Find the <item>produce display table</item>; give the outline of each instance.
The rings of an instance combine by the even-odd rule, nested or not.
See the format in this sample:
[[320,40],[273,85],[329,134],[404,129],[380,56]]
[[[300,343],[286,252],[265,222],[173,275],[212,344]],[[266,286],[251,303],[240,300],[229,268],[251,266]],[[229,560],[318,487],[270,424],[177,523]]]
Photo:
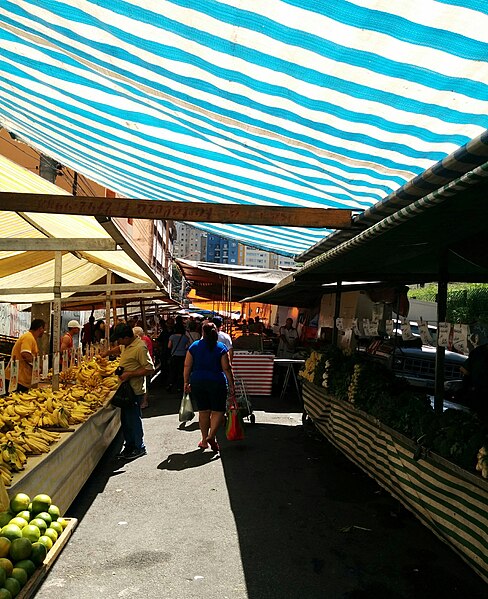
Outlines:
[[40,493],[45,493],[50,496],[54,504],[60,508],[61,513],[65,513],[87,480],[105,451],[116,435],[120,427],[120,410],[112,407],[108,400],[103,407],[91,416],[84,423],[72,426],[73,432],[61,432],[61,439],[53,444],[49,453],[36,456],[30,456],[25,470],[14,474],[12,484],[7,490],[10,497],[22,491],[32,497]]
[[488,582],[488,481],[457,466],[437,455],[432,453],[418,457],[416,453],[417,447],[413,441],[384,425],[369,415],[357,409],[348,402],[340,401],[328,395],[325,390],[307,381],[303,381],[303,397],[305,410],[325,437],[411,511],[437,536],[453,548],[484,580]]
[[233,358],[232,365],[234,376],[244,382],[245,388],[248,395],[270,396],[272,393],[272,387],[274,363],[275,358],[273,354],[262,354],[236,351]]

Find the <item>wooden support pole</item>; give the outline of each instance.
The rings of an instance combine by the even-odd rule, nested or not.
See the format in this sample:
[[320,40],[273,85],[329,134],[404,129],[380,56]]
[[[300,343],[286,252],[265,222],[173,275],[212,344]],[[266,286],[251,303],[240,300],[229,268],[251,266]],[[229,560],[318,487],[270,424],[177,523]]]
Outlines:
[[[60,351],[61,325],[61,295],[62,273],[62,255],[61,251],[56,251],[55,254],[54,277],[54,291],[53,314],[53,355]],[[56,392],[59,388],[59,374],[53,374],[52,381],[52,389]]]
[[218,223],[320,228],[346,229],[351,227],[352,217],[351,209],[286,207],[230,204],[216,204],[197,202],[175,202],[141,199],[130,199],[107,197],[68,196],[64,195],[0,192],[0,210],[19,212],[32,212],[61,214],[88,215],[98,217],[114,217]]

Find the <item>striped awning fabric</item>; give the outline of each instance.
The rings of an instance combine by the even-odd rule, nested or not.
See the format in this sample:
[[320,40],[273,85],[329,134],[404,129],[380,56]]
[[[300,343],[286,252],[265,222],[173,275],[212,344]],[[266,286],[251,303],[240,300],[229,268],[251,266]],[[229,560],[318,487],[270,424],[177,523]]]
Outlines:
[[[427,193],[459,174],[464,162],[456,153],[488,128],[488,70],[487,53],[488,5],[480,0],[335,0],[331,3],[308,0],[198,0],[168,0],[154,3],[149,0],[2,0],[0,10],[0,124],[37,149],[121,195],[134,198],[262,205],[346,208],[360,214],[428,170]],[[230,225],[198,223],[200,228],[290,256],[302,253],[332,232],[324,229]],[[454,157],[440,169],[427,170],[449,156]]]

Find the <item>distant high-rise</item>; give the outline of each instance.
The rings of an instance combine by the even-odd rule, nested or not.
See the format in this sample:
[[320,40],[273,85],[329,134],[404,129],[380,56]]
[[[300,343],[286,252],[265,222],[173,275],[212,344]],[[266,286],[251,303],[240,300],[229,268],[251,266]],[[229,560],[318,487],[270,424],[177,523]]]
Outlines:
[[174,250],[173,248],[174,257],[183,259],[187,259],[197,261],[201,261],[206,260],[205,254],[206,250],[206,233],[194,227],[176,221],[176,239],[174,242]]
[[257,268],[277,269],[296,266],[296,265],[293,259],[289,257],[279,255],[275,253],[262,250],[239,244],[239,259],[238,263],[242,265]]
[[238,264],[238,247],[239,245],[237,241],[229,239],[213,234],[207,234],[206,261],[211,262],[225,264]]

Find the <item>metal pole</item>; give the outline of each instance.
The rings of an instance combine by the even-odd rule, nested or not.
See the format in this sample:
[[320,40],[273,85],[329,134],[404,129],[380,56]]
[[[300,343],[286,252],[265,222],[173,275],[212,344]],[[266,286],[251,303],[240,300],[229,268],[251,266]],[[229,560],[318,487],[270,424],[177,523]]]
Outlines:
[[342,289],[342,281],[337,281],[335,299],[334,320],[333,324],[332,337],[332,345],[337,347],[338,337],[338,331],[336,321],[340,316],[341,297]]
[[[448,284],[447,261],[447,250],[445,250],[441,256],[440,261],[437,301],[437,326],[439,332],[439,322],[446,322],[447,306],[447,290]],[[434,409],[436,413],[443,413],[444,389],[445,351],[445,348],[437,345],[436,350],[435,377],[435,386]]]

